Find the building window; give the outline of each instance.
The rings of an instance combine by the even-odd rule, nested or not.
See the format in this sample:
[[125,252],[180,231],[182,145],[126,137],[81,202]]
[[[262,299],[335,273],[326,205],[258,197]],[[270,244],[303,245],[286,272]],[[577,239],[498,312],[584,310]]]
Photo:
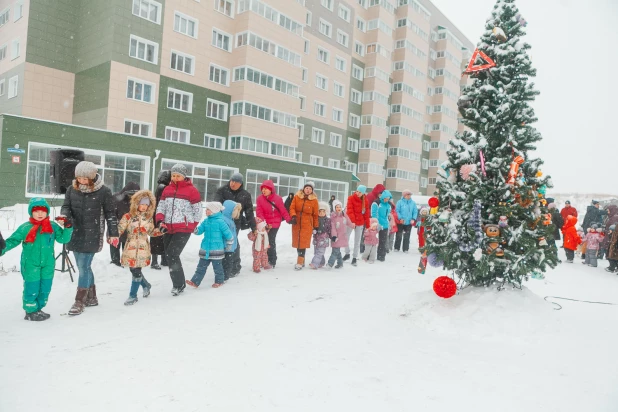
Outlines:
[[167,108],[171,109],[185,112],[192,113],[192,103],[193,95],[194,94],[171,88],[168,88],[168,95]]
[[428,183],[431,185],[435,185],[437,181],[437,178],[433,177],[428,179]]
[[[106,152],[82,148],[71,148],[85,151],[85,160],[93,162],[97,168],[104,183],[113,193],[118,192],[129,182],[135,182],[141,187],[148,187],[148,182],[146,178],[149,168],[149,160],[148,156],[129,155],[121,153]],[[26,196],[56,196],[52,191],[49,174],[50,170],[50,151],[58,149],[58,145],[49,145],[30,142],[28,148],[26,183]]]
[[8,100],[9,99],[16,97],[18,93],[18,76],[14,76],[10,78],[9,79],[8,96]]
[[174,17],[174,31],[188,36],[190,37],[197,38],[198,24],[197,20],[180,12],[176,11]]
[[331,11],[333,11],[334,1],[335,0],[321,0],[321,5],[330,10]]
[[349,38],[348,34],[343,31],[339,29],[337,31],[337,42],[343,46],[347,48],[349,45]]
[[429,167],[437,167],[438,165],[438,160],[436,159],[431,159],[433,160],[429,160]]
[[177,128],[168,126],[165,129],[165,139],[169,141],[177,142],[182,143],[190,143],[190,130]]
[[363,69],[354,64],[353,63],[352,75],[355,79],[363,81]]
[[9,22],[10,12],[10,8],[7,8],[1,12],[0,13],[0,27],[4,26],[5,24]]
[[212,42],[211,44],[215,47],[226,51],[231,52],[231,36],[228,34],[217,29],[213,28],[212,33]]
[[339,4],[338,12],[338,16],[345,21],[349,23],[350,21],[350,16],[351,14],[350,9],[341,4]]
[[318,166],[323,166],[323,157],[318,156],[310,155],[310,164]]
[[335,65],[336,69],[345,73],[346,71],[346,61],[344,58],[337,56]]
[[364,32],[366,32],[366,22],[362,18],[358,17],[356,19],[356,28],[361,31]]
[[344,85],[337,82],[333,82],[333,84],[334,94],[339,97],[344,97],[345,93],[345,89]]
[[206,115],[207,117],[219,120],[226,121],[227,119],[228,104],[223,102],[218,101],[213,99],[207,99],[207,106]]
[[318,116],[325,117],[325,113],[326,105],[322,103],[316,101],[315,103],[314,101],[314,114]]
[[428,168],[428,159],[423,158],[421,162],[421,166],[423,170],[427,170]]
[[299,140],[303,140],[304,138],[305,125],[303,124],[298,123],[297,125],[298,133],[298,138]]
[[353,103],[358,104],[360,105],[362,102],[362,95],[360,91],[353,89],[351,89],[351,92],[350,99]]
[[316,79],[315,86],[320,89],[327,91],[328,89],[328,79],[325,77],[321,75],[316,73]]
[[304,40],[304,52],[305,54],[309,54],[310,52],[310,41],[308,40]]
[[312,20],[312,14],[311,12],[307,12],[306,17],[306,24],[307,26],[311,26]]
[[269,154],[269,150],[270,142],[264,140],[252,138],[245,136],[231,136],[230,139],[230,150],[242,150],[249,151],[257,153],[265,154]]
[[7,48],[8,48],[6,44],[1,46],[0,47],[0,61],[4,60],[6,57],[7,52]]
[[299,96],[299,87],[296,85],[268,74],[246,66],[243,66],[234,68],[234,81],[241,81],[245,80],[250,81],[264,87],[270,88],[282,93],[297,97]]
[[356,41],[355,42],[355,53],[356,53],[361,56],[364,56],[365,54],[365,47],[363,43]]
[[12,39],[11,56],[11,60],[13,60],[19,57],[20,55],[20,39],[18,38],[13,40]]
[[343,110],[335,108],[333,108],[332,111],[332,120],[337,122],[342,123],[343,121]]
[[232,116],[247,116],[281,125],[290,128],[297,128],[297,117],[294,115],[276,110],[268,107],[262,106],[246,101],[237,101],[232,103]]
[[23,0],[19,0],[14,6],[14,19],[15,23],[17,21],[23,17],[23,6],[24,8]]
[[308,69],[303,67],[301,77],[303,82],[307,83],[308,81]]
[[300,106],[300,110],[305,111],[306,111],[306,97],[304,96],[299,96]]
[[125,119],[125,124],[124,133],[130,134],[149,137],[151,136],[150,132],[152,128],[152,124]]
[[425,177],[421,177],[420,180],[420,187],[425,188],[427,187],[428,179]]
[[4,96],[5,92],[5,79],[1,79],[0,82],[0,96]]
[[[261,190],[262,183],[267,179],[272,181],[278,193],[285,195],[289,193],[296,193],[302,185],[302,177],[291,175],[272,173],[261,171],[248,169],[246,172],[244,189],[247,190],[252,197],[252,199],[256,199],[262,195]],[[298,162],[300,152],[295,152],[295,157]],[[302,160],[302,153],[300,157]]]
[[331,168],[336,169],[340,169],[340,165],[341,161],[339,160],[333,159],[329,159],[328,162],[328,167]]
[[187,178],[189,178],[200,194],[202,201],[213,201],[218,188],[228,183],[233,174],[238,170],[236,168],[205,164],[188,162],[181,162],[174,160],[163,158],[161,165],[161,170],[168,170],[176,164],[181,163],[187,168],[188,174]]
[[321,129],[313,128],[312,129],[312,142],[320,144],[324,144],[325,138],[325,131]]
[[318,51],[317,56],[318,60],[319,60],[324,63],[329,64],[330,58],[330,53],[326,50],[320,47],[318,47]]
[[359,143],[357,139],[352,138],[348,137],[347,140],[347,151],[353,152],[356,153],[358,152],[358,147]]
[[194,64],[195,60],[194,56],[186,54],[172,50],[171,55],[171,69],[182,72],[192,75],[194,74]]
[[296,151],[295,154],[295,160],[300,163],[301,161],[302,163],[302,152],[300,152]]
[[217,83],[225,86],[229,86],[229,70],[222,67],[211,64],[209,74],[209,80],[215,83]]
[[324,35],[330,38],[332,38],[332,25],[326,21],[320,18],[319,23],[319,32]]
[[255,13],[293,33],[301,37],[303,33],[303,25],[283,14],[262,1],[258,0],[240,0],[238,10],[239,14],[249,10]]
[[154,95],[155,85],[151,83],[146,82],[142,80],[134,79],[129,78],[127,82],[127,98],[147,103],[154,103]]
[[155,1],[151,0],[133,0],[133,6],[132,11],[133,15],[137,16],[150,21],[159,25],[161,21],[161,4]]
[[360,117],[351,113],[349,115],[349,126],[355,128],[360,128]]
[[331,132],[330,134],[329,145],[333,147],[341,148],[342,142],[342,135],[340,134],[333,133]]
[[422,148],[423,146],[423,151],[429,151],[430,149],[430,142],[426,140],[424,142],[423,140]]
[[209,148],[220,150],[225,150],[226,148],[225,141],[225,137],[216,136],[207,134],[204,134],[204,146],[205,146]]
[[215,10],[229,17],[234,17],[233,14],[234,4],[232,0],[215,0]]
[[156,43],[139,37],[131,34],[130,39],[130,50],[129,55],[134,58],[154,64],[157,64],[158,58],[158,51],[159,45]]
[[236,34],[237,43],[237,47],[247,46],[248,45],[289,63],[297,67],[300,67],[301,61],[301,56],[284,47],[251,32],[244,32]]

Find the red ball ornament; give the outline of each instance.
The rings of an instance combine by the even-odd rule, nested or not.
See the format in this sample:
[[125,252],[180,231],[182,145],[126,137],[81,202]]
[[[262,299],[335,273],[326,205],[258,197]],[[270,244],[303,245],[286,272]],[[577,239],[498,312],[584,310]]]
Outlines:
[[457,286],[454,280],[447,276],[441,276],[436,278],[433,284],[433,289],[437,296],[447,299],[455,295],[457,290]]
[[438,207],[440,202],[439,203],[439,199],[435,197],[431,197],[428,201],[428,205],[432,208]]

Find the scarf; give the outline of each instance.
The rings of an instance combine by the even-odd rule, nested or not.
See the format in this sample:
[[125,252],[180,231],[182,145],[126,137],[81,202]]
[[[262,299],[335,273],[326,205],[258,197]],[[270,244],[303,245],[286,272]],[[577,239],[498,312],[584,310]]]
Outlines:
[[49,217],[47,217],[41,221],[38,221],[31,217],[28,221],[33,225],[28,233],[23,243],[34,243],[36,238],[37,232],[42,225],[42,229],[41,233],[54,233],[52,226],[50,222]]
[[267,232],[260,232],[258,231],[256,235],[255,244],[255,249],[256,251],[260,251],[267,250],[269,247],[269,241]]
[[103,185],[103,180],[98,173],[95,178],[94,185],[95,186],[91,189],[89,185],[84,185],[77,183],[74,179],[74,185],[76,182],[79,189],[81,193],[91,193],[100,190]]

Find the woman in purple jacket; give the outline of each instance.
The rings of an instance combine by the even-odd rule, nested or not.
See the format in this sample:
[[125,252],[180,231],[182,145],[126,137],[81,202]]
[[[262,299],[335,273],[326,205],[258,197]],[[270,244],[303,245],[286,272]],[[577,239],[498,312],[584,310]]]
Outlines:
[[261,186],[262,195],[257,198],[256,203],[256,216],[266,222],[268,230],[269,248],[267,253],[269,264],[274,268],[277,260],[276,245],[276,235],[283,220],[290,224],[290,217],[282,198],[276,194],[274,185],[271,180],[265,180]]

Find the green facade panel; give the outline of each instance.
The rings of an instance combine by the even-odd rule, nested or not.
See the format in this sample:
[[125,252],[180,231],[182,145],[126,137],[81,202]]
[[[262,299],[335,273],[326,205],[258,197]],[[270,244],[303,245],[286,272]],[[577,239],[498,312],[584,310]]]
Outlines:
[[[212,90],[167,77],[161,75],[159,85],[159,100],[156,137],[165,138],[165,129],[167,126],[190,130],[191,134],[190,139],[192,144],[200,145],[204,145],[204,134],[220,136],[227,138],[229,133],[229,119],[231,96]],[[192,112],[188,113],[173,109],[168,108],[168,89],[170,88],[193,94],[192,107]],[[225,121],[206,117],[207,99],[213,99],[228,104],[228,115]]]
[[[110,61],[112,56],[112,47],[113,31],[115,27],[115,22],[113,18],[114,9],[109,7],[110,0],[105,1],[97,0],[79,0],[79,20],[75,22],[78,41],[76,45],[78,58],[76,62],[75,72],[80,72]],[[129,4],[132,2],[128,1],[123,3]]]
[[[147,156],[151,158],[150,173],[156,150],[160,150],[160,156],[155,165],[155,170],[160,171],[162,158],[238,168],[244,175],[247,169],[252,169],[297,176],[302,176],[305,171],[309,177],[349,183],[351,188],[356,186],[351,182],[351,173],[341,170],[336,170],[288,161],[261,157],[170,142],[162,139],[148,138],[38,120],[5,115],[0,115],[0,207],[29,202],[25,191],[28,162],[28,143],[31,142],[68,147],[78,147],[96,150]],[[26,150],[26,154],[18,155],[20,163],[13,163],[12,156],[17,156],[6,151],[17,145]]]
[[77,60],[78,29],[76,25],[80,20],[80,0],[31,0],[30,4],[29,13],[26,58],[27,62],[69,72],[75,72]]
[[109,100],[110,77],[111,67],[111,61],[107,62],[80,72],[75,75],[75,92],[73,112],[78,113],[88,112],[99,109],[107,108]]

